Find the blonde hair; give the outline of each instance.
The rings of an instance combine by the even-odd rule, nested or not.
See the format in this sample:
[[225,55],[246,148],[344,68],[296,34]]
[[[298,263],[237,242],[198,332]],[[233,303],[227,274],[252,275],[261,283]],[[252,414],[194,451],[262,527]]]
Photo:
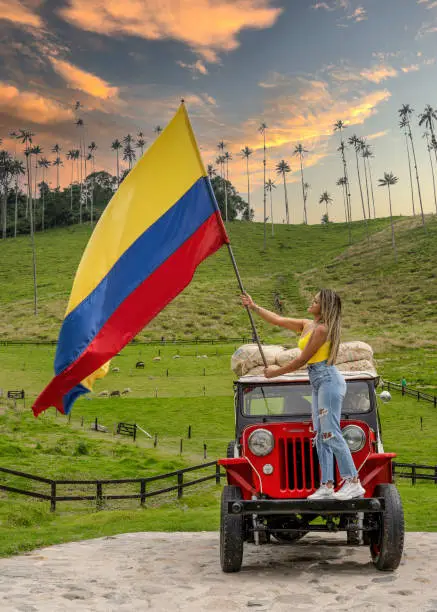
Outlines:
[[328,289],[321,289],[317,295],[320,301],[320,322],[326,325],[328,332],[327,341],[331,342],[328,364],[331,365],[335,363],[339,349],[341,332],[341,298],[335,291]]

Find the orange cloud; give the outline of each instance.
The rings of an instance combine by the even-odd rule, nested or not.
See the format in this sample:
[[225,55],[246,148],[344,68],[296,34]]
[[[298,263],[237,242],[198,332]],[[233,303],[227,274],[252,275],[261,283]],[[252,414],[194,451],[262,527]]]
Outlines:
[[61,60],[54,57],[49,58],[54,70],[68,83],[69,87],[82,91],[94,97],[106,100],[117,96],[119,91],[117,87],[112,87],[105,81],[99,77],[83,70],[64,60]]
[[364,70],[360,72],[360,76],[374,83],[378,84],[384,80],[391,77],[396,77],[398,73],[393,67],[389,66],[380,65],[375,67]]
[[401,68],[402,72],[406,73],[418,71],[420,70],[420,66],[417,64],[411,64],[413,65],[405,66]]
[[60,9],[59,13],[65,20],[82,29],[110,36],[119,35],[132,35],[152,40],[167,39],[175,39],[184,42],[197,52],[208,62],[218,61],[217,52],[230,51],[239,47],[237,36],[244,29],[261,29],[271,27],[282,13],[282,9],[271,7],[271,0],[183,0],[148,0],[144,2],[137,0],[125,0],[122,4],[117,0],[71,0],[65,8]]
[[363,79],[378,84],[386,79],[396,77],[398,74],[397,70],[391,66],[387,64],[380,63],[369,68],[363,69],[355,68],[349,65],[333,66],[329,67],[328,72],[331,77],[338,81],[344,82],[351,81],[359,81]]
[[43,23],[41,18],[19,0],[0,0],[0,19],[9,21],[17,25],[26,26],[37,28],[41,27]]
[[46,124],[68,120],[72,120],[74,117],[72,110],[64,108],[63,106],[54,100],[49,99],[33,92],[20,91],[15,87],[0,81],[0,111],[7,113],[15,118],[31,122],[37,124]]

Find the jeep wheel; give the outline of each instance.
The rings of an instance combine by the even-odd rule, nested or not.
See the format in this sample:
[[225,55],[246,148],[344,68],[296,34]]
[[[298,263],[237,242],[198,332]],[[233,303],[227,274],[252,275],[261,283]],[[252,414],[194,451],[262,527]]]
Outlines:
[[377,569],[384,571],[390,571],[394,570],[399,566],[403,552],[404,538],[404,518],[401,500],[399,493],[395,485],[391,484],[381,484],[376,487],[374,496],[383,498],[385,502],[385,509],[383,513],[378,513],[375,517],[378,523],[378,528],[374,531],[370,533],[370,549],[373,562]]
[[227,573],[240,571],[242,563],[243,553],[244,532],[243,527],[243,515],[228,514],[228,502],[237,501],[242,499],[241,488],[231,485],[225,485],[222,492],[221,503],[220,540],[220,559],[222,570]]

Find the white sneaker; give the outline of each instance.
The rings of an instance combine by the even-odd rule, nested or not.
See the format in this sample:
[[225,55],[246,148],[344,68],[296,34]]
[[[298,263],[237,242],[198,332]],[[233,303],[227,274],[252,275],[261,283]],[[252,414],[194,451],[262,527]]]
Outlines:
[[365,494],[365,490],[359,481],[355,483],[351,480],[346,480],[340,490],[333,494],[334,499],[344,501],[361,497]]
[[321,485],[319,489],[318,489],[312,494],[307,497],[308,500],[334,499],[334,491],[333,487],[328,487],[325,485]]

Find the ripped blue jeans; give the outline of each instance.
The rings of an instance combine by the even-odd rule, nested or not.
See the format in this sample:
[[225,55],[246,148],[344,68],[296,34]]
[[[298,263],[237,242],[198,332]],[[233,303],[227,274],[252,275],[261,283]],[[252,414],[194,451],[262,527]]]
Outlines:
[[312,414],[313,428],[315,432],[315,441],[321,472],[321,484],[334,480],[334,466],[333,457],[335,456],[339,470],[342,479],[355,478],[358,474],[350,450],[342,434],[340,426],[341,410],[344,397],[346,393],[346,383],[342,375],[334,365],[328,365],[326,360],[308,366],[309,377],[313,391],[312,398]]

